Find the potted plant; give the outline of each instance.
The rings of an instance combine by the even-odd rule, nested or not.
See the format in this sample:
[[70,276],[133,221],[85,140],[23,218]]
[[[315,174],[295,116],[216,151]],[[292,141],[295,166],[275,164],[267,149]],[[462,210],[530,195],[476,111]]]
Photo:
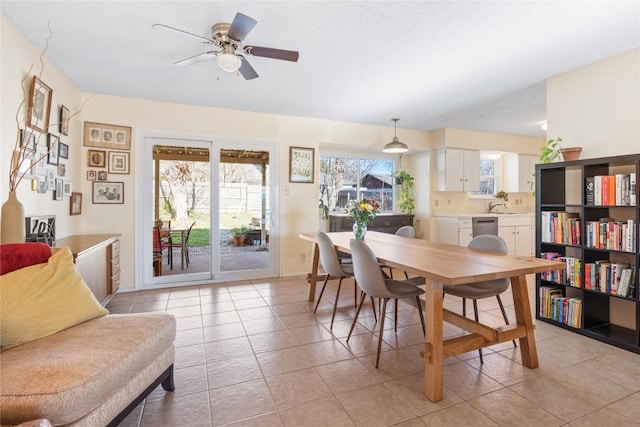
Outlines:
[[572,147],[562,148],[561,142],[563,142],[562,138],[558,137],[555,139],[549,139],[545,145],[540,149],[541,153],[540,158],[540,163],[550,163],[557,159],[562,155],[562,159],[565,161],[574,160],[578,160],[582,147]]
[[414,179],[410,174],[403,170],[399,170],[394,173],[394,177],[396,178],[396,184],[399,185],[401,190],[398,203],[398,206],[402,212],[408,214],[412,214],[415,208],[415,200],[413,195]]
[[245,241],[245,235],[248,230],[248,228],[244,226],[240,227],[232,228],[231,231],[234,237],[234,245],[237,246],[243,246]]

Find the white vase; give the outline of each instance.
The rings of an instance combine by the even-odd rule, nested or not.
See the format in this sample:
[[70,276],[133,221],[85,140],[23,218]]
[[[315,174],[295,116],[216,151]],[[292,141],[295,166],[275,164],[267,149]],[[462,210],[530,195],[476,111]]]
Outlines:
[[17,198],[15,191],[9,191],[9,196],[7,201],[2,205],[0,221],[1,225],[0,232],[0,243],[10,243],[25,242],[26,237],[25,226],[24,208]]

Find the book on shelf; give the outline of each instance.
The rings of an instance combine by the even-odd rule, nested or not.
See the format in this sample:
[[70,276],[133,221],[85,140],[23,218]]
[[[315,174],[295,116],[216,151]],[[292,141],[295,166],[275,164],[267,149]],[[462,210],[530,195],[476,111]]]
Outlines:
[[629,174],[601,175],[597,175],[585,178],[585,187],[586,205],[593,206],[635,206],[637,189],[636,186],[636,177],[634,172]]
[[574,212],[556,211],[543,211],[541,214],[541,238],[543,242],[552,243],[556,243],[572,245],[580,245],[580,237],[581,221],[579,217],[579,213]]
[[634,206],[636,205],[637,201],[637,190],[636,173],[630,173],[629,192],[629,205]]
[[586,196],[586,205],[594,205],[594,177],[587,177],[586,180],[585,194]]

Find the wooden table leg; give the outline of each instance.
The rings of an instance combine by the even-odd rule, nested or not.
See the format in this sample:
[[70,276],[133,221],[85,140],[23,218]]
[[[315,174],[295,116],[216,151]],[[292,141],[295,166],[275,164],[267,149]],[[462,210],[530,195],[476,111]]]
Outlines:
[[314,301],[315,297],[317,278],[318,274],[319,258],[319,247],[317,243],[314,243],[314,251],[313,258],[312,267],[309,285],[309,289],[308,300],[310,301]]
[[426,328],[425,339],[425,395],[430,401],[435,402],[442,400],[443,396],[443,374],[442,370],[443,356],[443,289],[441,283],[427,279],[426,282],[425,324]]
[[517,323],[519,325],[525,326],[526,332],[526,336],[519,339],[521,351],[521,356],[523,365],[530,368],[538,368],[538,360],[534,334],[534,330],[527,288],[526,276],[511,277],[511,282],[514,305]]

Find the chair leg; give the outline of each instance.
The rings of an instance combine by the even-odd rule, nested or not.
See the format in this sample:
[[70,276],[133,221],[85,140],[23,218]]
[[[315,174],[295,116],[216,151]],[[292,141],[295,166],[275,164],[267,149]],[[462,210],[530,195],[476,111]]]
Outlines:
[[[496,295],[502,314],[506,324],[509,325],[510,323],[505,310],[503,304],[501,300],[500,295]],[[517,348],[517,344],[515,340],[512,340],[513,343],[515,348]]]
[[357,295],[358,287],[357,282],[354,277],[354,308],[357,308]]
[[371,297],[372,310],[373,312],[374,317],[374,321],[377,322],[378,320],[375,307],[375,302],[373,297]]
[[[475,299],[473,299],[474,315],[475,321],[478,322],[479,322],[479,318],[477,304],[477,300]],[[477,351],[479,351],[480,359],[481,364],[483,364],[483,357],[482,348],[481,348]]]
[[407,272],[405,271],[404,273],[407,280],[409,279],[409,276]]
[[420,296],[416,296],[416,300],[420,317],[423,331],[423,335],[427,334],[426,333],[425,321],[422,306],[421,301],[419,297]]
[[462,316],[465,317],[466,317],[466,299],[464,298],[462,298]]
[[361,299],[354,318],[348,335],[346,341],[348,342],[354,329],[361,309],[363,305],[364,301],[366,297],[366,293],[362,292],[362,294]]
[[337,309],[341,287],[341,282],[342,284],[343,277],[340,277],[336,294],[335,298],[333,311],[331,321],[330,328],[331,330],[334,322],[334,320]]
[[329,275],[327,274],[325,279],[319,296],[314,311],[315,314],[317,310],[322,297],[326,287],[329,279]]
[[382,305],[382,309],[379,334],[377,352],[376,363],[375,367],[378,368],[379,364],[380,355],[381,351],[381,347],[383,338],[384,324],[386,312],[386,308],[388,300],[388,298],[385,298]]
[[395,310],[394,317],[394,332],[397,332],[398,316],[398,298],[394,299],[394,312]]

